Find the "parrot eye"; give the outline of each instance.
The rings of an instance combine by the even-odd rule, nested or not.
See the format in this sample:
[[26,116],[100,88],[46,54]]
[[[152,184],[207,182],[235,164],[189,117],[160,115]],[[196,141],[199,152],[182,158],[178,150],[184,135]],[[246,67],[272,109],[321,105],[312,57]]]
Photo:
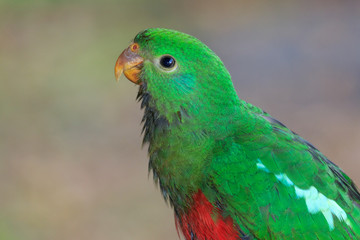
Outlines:
[[161,66],[162,67],[168,70],[170,70],[175,66],[176,62],[174,58],[172,56],[168,55],[165,55],[161,57],[159,62]]

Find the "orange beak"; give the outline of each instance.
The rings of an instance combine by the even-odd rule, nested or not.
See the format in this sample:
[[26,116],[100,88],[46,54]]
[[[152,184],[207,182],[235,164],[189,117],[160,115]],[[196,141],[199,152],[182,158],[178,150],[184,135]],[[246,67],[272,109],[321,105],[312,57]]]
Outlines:
[[115,76],[117,81],[119,81],[121,75],[124,73],[125,77],[136,84],[141,84],[139,77],[143,63],[144,59],[142,57],[137,54],[139,50],[139,45],[136,43],[132,43],[128,48],[124,50],[118,58],[115,65]]

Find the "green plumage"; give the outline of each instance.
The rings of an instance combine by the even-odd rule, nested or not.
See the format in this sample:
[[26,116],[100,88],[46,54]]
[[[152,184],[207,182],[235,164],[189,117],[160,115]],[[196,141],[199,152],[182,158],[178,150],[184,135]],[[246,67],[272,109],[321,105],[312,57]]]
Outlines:
[[[159,29],[149,29],[139,33],[133,41],[139,44],[139,55],[144,58],[140,79],[142,83],[138,95],[144,109],[144,142],[149,144],[149,169],[153,171],[155,181],[159,183],[164,196],[173,206],[178,217],[185,213],[191,205],[191,197],[200,189],[211,203],[221,209],[224,217],[230,216],[234,222],[249,239],[360,239],[360,195],[350,178],[309,143],[294,133],[262,110],[238,98],[233,86],[230,75],[221,61],[209,48],[194,37],[173,30]],[[170,55],[177,61],[173,69],[164,69],[158,61],[165,55]]]

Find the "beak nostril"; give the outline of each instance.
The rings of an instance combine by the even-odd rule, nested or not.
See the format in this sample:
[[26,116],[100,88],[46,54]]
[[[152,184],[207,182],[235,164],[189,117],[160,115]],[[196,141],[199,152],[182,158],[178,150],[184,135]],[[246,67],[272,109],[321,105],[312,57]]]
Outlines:
[[130,47],[131,51],[133,52],[137,52],[139,47],[140,46],[136,43],[133,43]]

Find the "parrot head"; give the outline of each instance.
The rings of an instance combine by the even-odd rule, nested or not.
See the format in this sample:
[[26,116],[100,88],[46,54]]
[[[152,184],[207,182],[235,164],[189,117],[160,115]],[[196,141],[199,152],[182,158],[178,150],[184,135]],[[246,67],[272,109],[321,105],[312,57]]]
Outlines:
[[226,105],[234,104],[238,99],[232,84],[231,77],[219,57],[203,43],[195,37],[173,30],[158,28],[150,28],[137,34],[130,46],[124,50],[116,61],[115,72],[117,81],[123,73],[131,82],[140,85],[139,95],[143,96],[145,92],[150,99],[148,103],[170,122],[182,112],[186,111],[186,115],[191,115],[207,114],[207,119],[211,118],[212,115],[216,115],[213,110],[212,106],[216,106],[220,108]]

